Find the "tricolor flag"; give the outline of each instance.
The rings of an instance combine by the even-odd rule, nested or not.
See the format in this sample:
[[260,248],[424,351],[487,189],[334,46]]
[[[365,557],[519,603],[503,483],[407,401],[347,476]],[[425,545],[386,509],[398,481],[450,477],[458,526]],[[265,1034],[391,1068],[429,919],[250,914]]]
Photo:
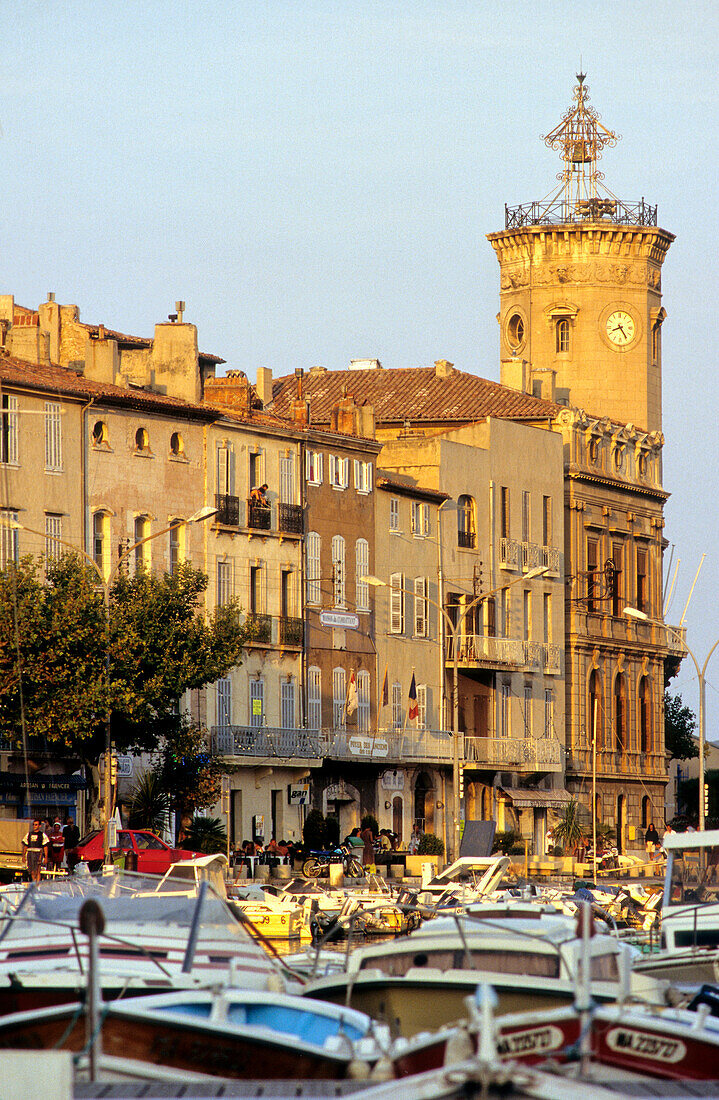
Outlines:
[[388,666],[385,666],[383,683],[381,693],[381,706],[383,707],[389,704],[388,672]]
[[347,717],[351,717],[357,710],[358,706],[355,672],[353,671],[351,675],[347,691],[346,705],[345,708]]
[[418,714],[417,691],[416,687],[415,674],[413,673],[409,691],[409,697],[408,718],[410,721],[418,719]]

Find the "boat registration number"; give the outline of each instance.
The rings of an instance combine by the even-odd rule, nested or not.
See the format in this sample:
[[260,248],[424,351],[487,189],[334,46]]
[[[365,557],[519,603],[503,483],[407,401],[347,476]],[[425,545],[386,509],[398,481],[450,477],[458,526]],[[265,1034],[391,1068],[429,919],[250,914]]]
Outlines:
[[563,1032],[558,1027],[550,1026],[536,1027],[502,1034],[499,1038],[497,1044],[497,1050],[500,1057],[514,1057],[532,1054],[542,1054],[559,1049],[563,1046],[564,1040]]
[[687,1049],[684,1043],[678,1040],[667,1039],[657,1035],[623,1027],[614,1027],[607,1032],[606,1043],[610,1050],[619,1053],[628,1052],[658,1061],[669,1063],[679,1063],[686,1055]]

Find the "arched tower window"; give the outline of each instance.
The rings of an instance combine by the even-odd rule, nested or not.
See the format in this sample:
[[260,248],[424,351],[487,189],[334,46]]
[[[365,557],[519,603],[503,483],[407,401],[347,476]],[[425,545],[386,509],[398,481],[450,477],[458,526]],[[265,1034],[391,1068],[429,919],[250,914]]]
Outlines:
[[625,752],[627,748],[627,706],[626,677],[621,673],[617,673],[614,685],[614,752]]
[[555,337],[555,349],[557,353],[564,353],[569,351],[570,335],[570,323],[568,319],[563,318],[556,322]]
[[601,705],[601,686],[599,674],[594,668],[589,676],[588,699],[588,736],[590,745],[596,731],[596,745],[598,750],[603,744],[604,731],[603,726],[603,717]]
[[650,753],[652,749],[651,695],[649,682],[647,677],[642,677],[639,683],[638,699],[639,737],[639,750],[644,754]]

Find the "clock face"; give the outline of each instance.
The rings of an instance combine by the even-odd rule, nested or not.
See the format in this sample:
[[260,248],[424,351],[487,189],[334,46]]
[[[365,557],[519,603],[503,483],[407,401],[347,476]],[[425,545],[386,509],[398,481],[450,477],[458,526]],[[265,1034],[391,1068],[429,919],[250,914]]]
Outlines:
[[607,319],[606,324],[606,330],[608,339],[619,348],[630,343],[634,339],[635,333],[635,324],[633,319],[629,313],[623,310],[614,310]]

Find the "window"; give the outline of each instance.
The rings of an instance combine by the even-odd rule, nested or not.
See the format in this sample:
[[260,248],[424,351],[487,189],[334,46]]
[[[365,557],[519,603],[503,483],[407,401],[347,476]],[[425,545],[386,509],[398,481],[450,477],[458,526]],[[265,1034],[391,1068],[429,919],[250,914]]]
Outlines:
[[428,582],[426,577],[418,577],[414,579],[414,637],[426,637],[428,632]]
[[545,737],[554,737],[554,693],[553,689],[545,689],[545,709],[544,732]]
[[367,494],[372,491],[373,483],[373,467],[371,462],[358,460],[354,460],[354,474],[355,488],[358,493]]
[[146,542],[141,545],[136,545],[146,539],[148,539],[150,534],[150,519],[146,516],[137,516],[134,521],[133,530],[133,541],[135,545],[134,555],[135,563],[135,571],[146,570],[150,568],[150,556],[151,542]]
[[18,399],[14,395],[2,394],[2,417],[0,429],[0,462],[7,464],[18,464]]
[[45,471],[56,472],[62,471],[61,405],[57,402],[45,402]]
[[177,570],[182,560],[183,546],[184,522],[180,519],[175,519],[170,521],[171,525],[169,533],[169,573],[174,574]]
[[0,513],[0,568],[5,569],[12,563],[17,564],[19,560],[19,530],[10,525],[18,522],[17,512],[2,509]]
[[458,546],[466,548],[474,548],[476,540],[475,515],[474,499],[468,495],[461,495],[458,499]]
[[295,504],[296,500],[295,477],[295,460],[293,454],[280,455],[279,466],[279,498],[281,503],[286,504]]
[[228,678],[221,678],[216,683],[216,721],[218,726],[228,726],[232,725],[232,681]]
[[360,670],[357,674],[357,724],[358,732],[364,733],[368,733],[370,729],[370,673],[365,670]]
[[416,686],[417,694],[417,705],[418,709],[417,728],[420,730],[427,730],[427,687],[424,683]]
[[392,711],[392,725],[395,730],[402,729],[402,688],[400,682],[394,682],[392,685],[391,699]]
[[342,730],[346,728],[346,674],[344,668],[337,667],[333,669],[333,729]]
[[323,480],[323,456],[322,452],[308,450],[305,454],[305,476],[308,484],[317,485],[321,485]]
[[624,602],[623,597],[623,546],[619,543],[612,543],[613,578],[612,589],[612,615],[618,617],[622,615]]
[[369,586],[364,579],[369,573],[369,545],[366,539],[358,539],[355,546],[356,586],[356,595],[355,600],[357,610],[369,610]]
[[170,443],[170,448],[171,454],[175,457],[179,457],[184,456],[184,441],[181,432],[175,432],[171,434]]
[[525,735],[529,738],[533,738],[533,694],[531,684],[525,684],[524,689],[524,713]]
[[399,498],[390,498],[389,527],[391,533],[400,534],[399,505]]
[[344,607],[346,602],[345,577],[345,542],[343,536],[335,535],[332,540],[332,574],[333,584],[334,606],[338,608]]
[[344,490],[348,487],[349,481],[349,459],[330,454],[329,457],[329,478],[332,488],[340,490]]
[[510,538],[510,491],[508,487],[502,486],[500,492],[500,534],[502,538]]
[[527,641],[531,640],[532,628],[531,601],[531,590],[524,590],[523,595],[523,639]]
[[598,575],[599,547],[598,539],[594,538],[588,538],[587,543],[587,610],[591,612],[597,612],[599,608],[598,605],[601,581]]
[[62,517],[58,514],[46,513],[45,518],[45,559],[48,564],[57,560],[62,555],[62,546],[60,540],[62,537]]
[[317,667],[310,667],[308,670],[307,681],[307,725],[310,730],[321,730],[321,670]]
[[415,538],[423,538],[428,536],[430,532],[429,509],[429,504],[417,502],[412,502],[411,521],[412,532]]
[[249,685],[249,723],[251,727],[258,728],[264,725],[265,712],[264,703],[264,680],[260,678],[250,680]]
[[92,436],[92,442],[94,446],[100,446],[107,445],[109,440],[109,435],[107,425],[104,421],[99,420],[93,425]]
[[229,604],[232,597],[232,561],[217,561],[216,603],[218,607],[223,607]]
[[259,615],[264,613],[265,609],[265,586],[264,581],[265,577],[263,565],[260,563],[250,565],[249,586],[249,610],[251,615]]
[[597,670],[592,670],[589,679],[588,706],[588,719],[589,727],[587,732],[590,745],[596,735],[596,743],[597,749],[601,747],[603,739],[600,704],[601,693],[599,675]]
[[135,436],[135,448],[137,453],[149,453],[149,435],[147,431],[143,426],[137,429]]
[[280,728],[285,729],[291,729],[295,728],[295,686],[294,681],[290,679],[289,681],[283,681],[280,686]]
[[502,618],[501,627],[501,632],[504,637],[510,637],[511,633],[511,590],[508,588],[501,593],[501,614]]
[[96,512],[93,516],[93,560],[104,576],[109,573],[110,563],[109,527],[110,523],[109,516],[103,512]]
[[655,324],[652,328],[652,359],[655,364],[659,362],[661,350],[661,324]]
[[218,496],[226,496],[233,495],[234,485],[234,456],[232,450],[229,446],[223,444],[217,446],[216,453],[216,491]]
[[626,751],[626,718],[627,714],[625,677],[620,673],[616,676],[614,690],[614,749],[618,752]]
[[404,634],[404,575],[400,573],[393,573],[390,578],[390,633],[395,634]]
[[651,700],[649,688],[649,682],[646,677],[642,677],[639,684],[639,747],[642,754],[647,754],[652,751],[651,710]]
[[[488,637],[496,637],[496,629],[497,611],[495,597],[490,597],[483,602],[486,609],[486,632]],[[476,612],[481,616],[482,603],[476,608]]]
[[552,518],[552,498],[549,496],[543,496],[542,529],[542,541],[544,546],[551,546],[553,541]]
[[497,704],[498,708],[497,723],[497,737],[510,737],[510,705],[511,689],[509,684],[501,684]]
[[531,542],[531,497],[529,491],[522,491],[522,542],[527,543]]
[[513,351],[517,350],[522,344],[524,340],[524,332],[525,332],[523,319],[520,315],[515,313],[510,318],[507,327],[507,335],[510,348]]
[[555,349],[557,353],[565,353],[569,351],[570,331],[570,323],[568,319],[564,318],[559,320],[556,324],[555,335]]
[[263,454],[260,450],[249,453],[249,485],[250,489],[261,486],[264,482],[264,469]]
[[543,596],[543,640],[546,645],[552,642],[552,618],[551,595],[546,592]]
[[637,548],[636,553],[636,605],[637,609],[646,613],[649,606],[649,596],[647,562],[647,550],[644,548]]
[[316,532],[310,532],[307,537],[306,548],[306,569],[307,591],[307,602],[311,604],[319,604],[321,600],[321,536]]

